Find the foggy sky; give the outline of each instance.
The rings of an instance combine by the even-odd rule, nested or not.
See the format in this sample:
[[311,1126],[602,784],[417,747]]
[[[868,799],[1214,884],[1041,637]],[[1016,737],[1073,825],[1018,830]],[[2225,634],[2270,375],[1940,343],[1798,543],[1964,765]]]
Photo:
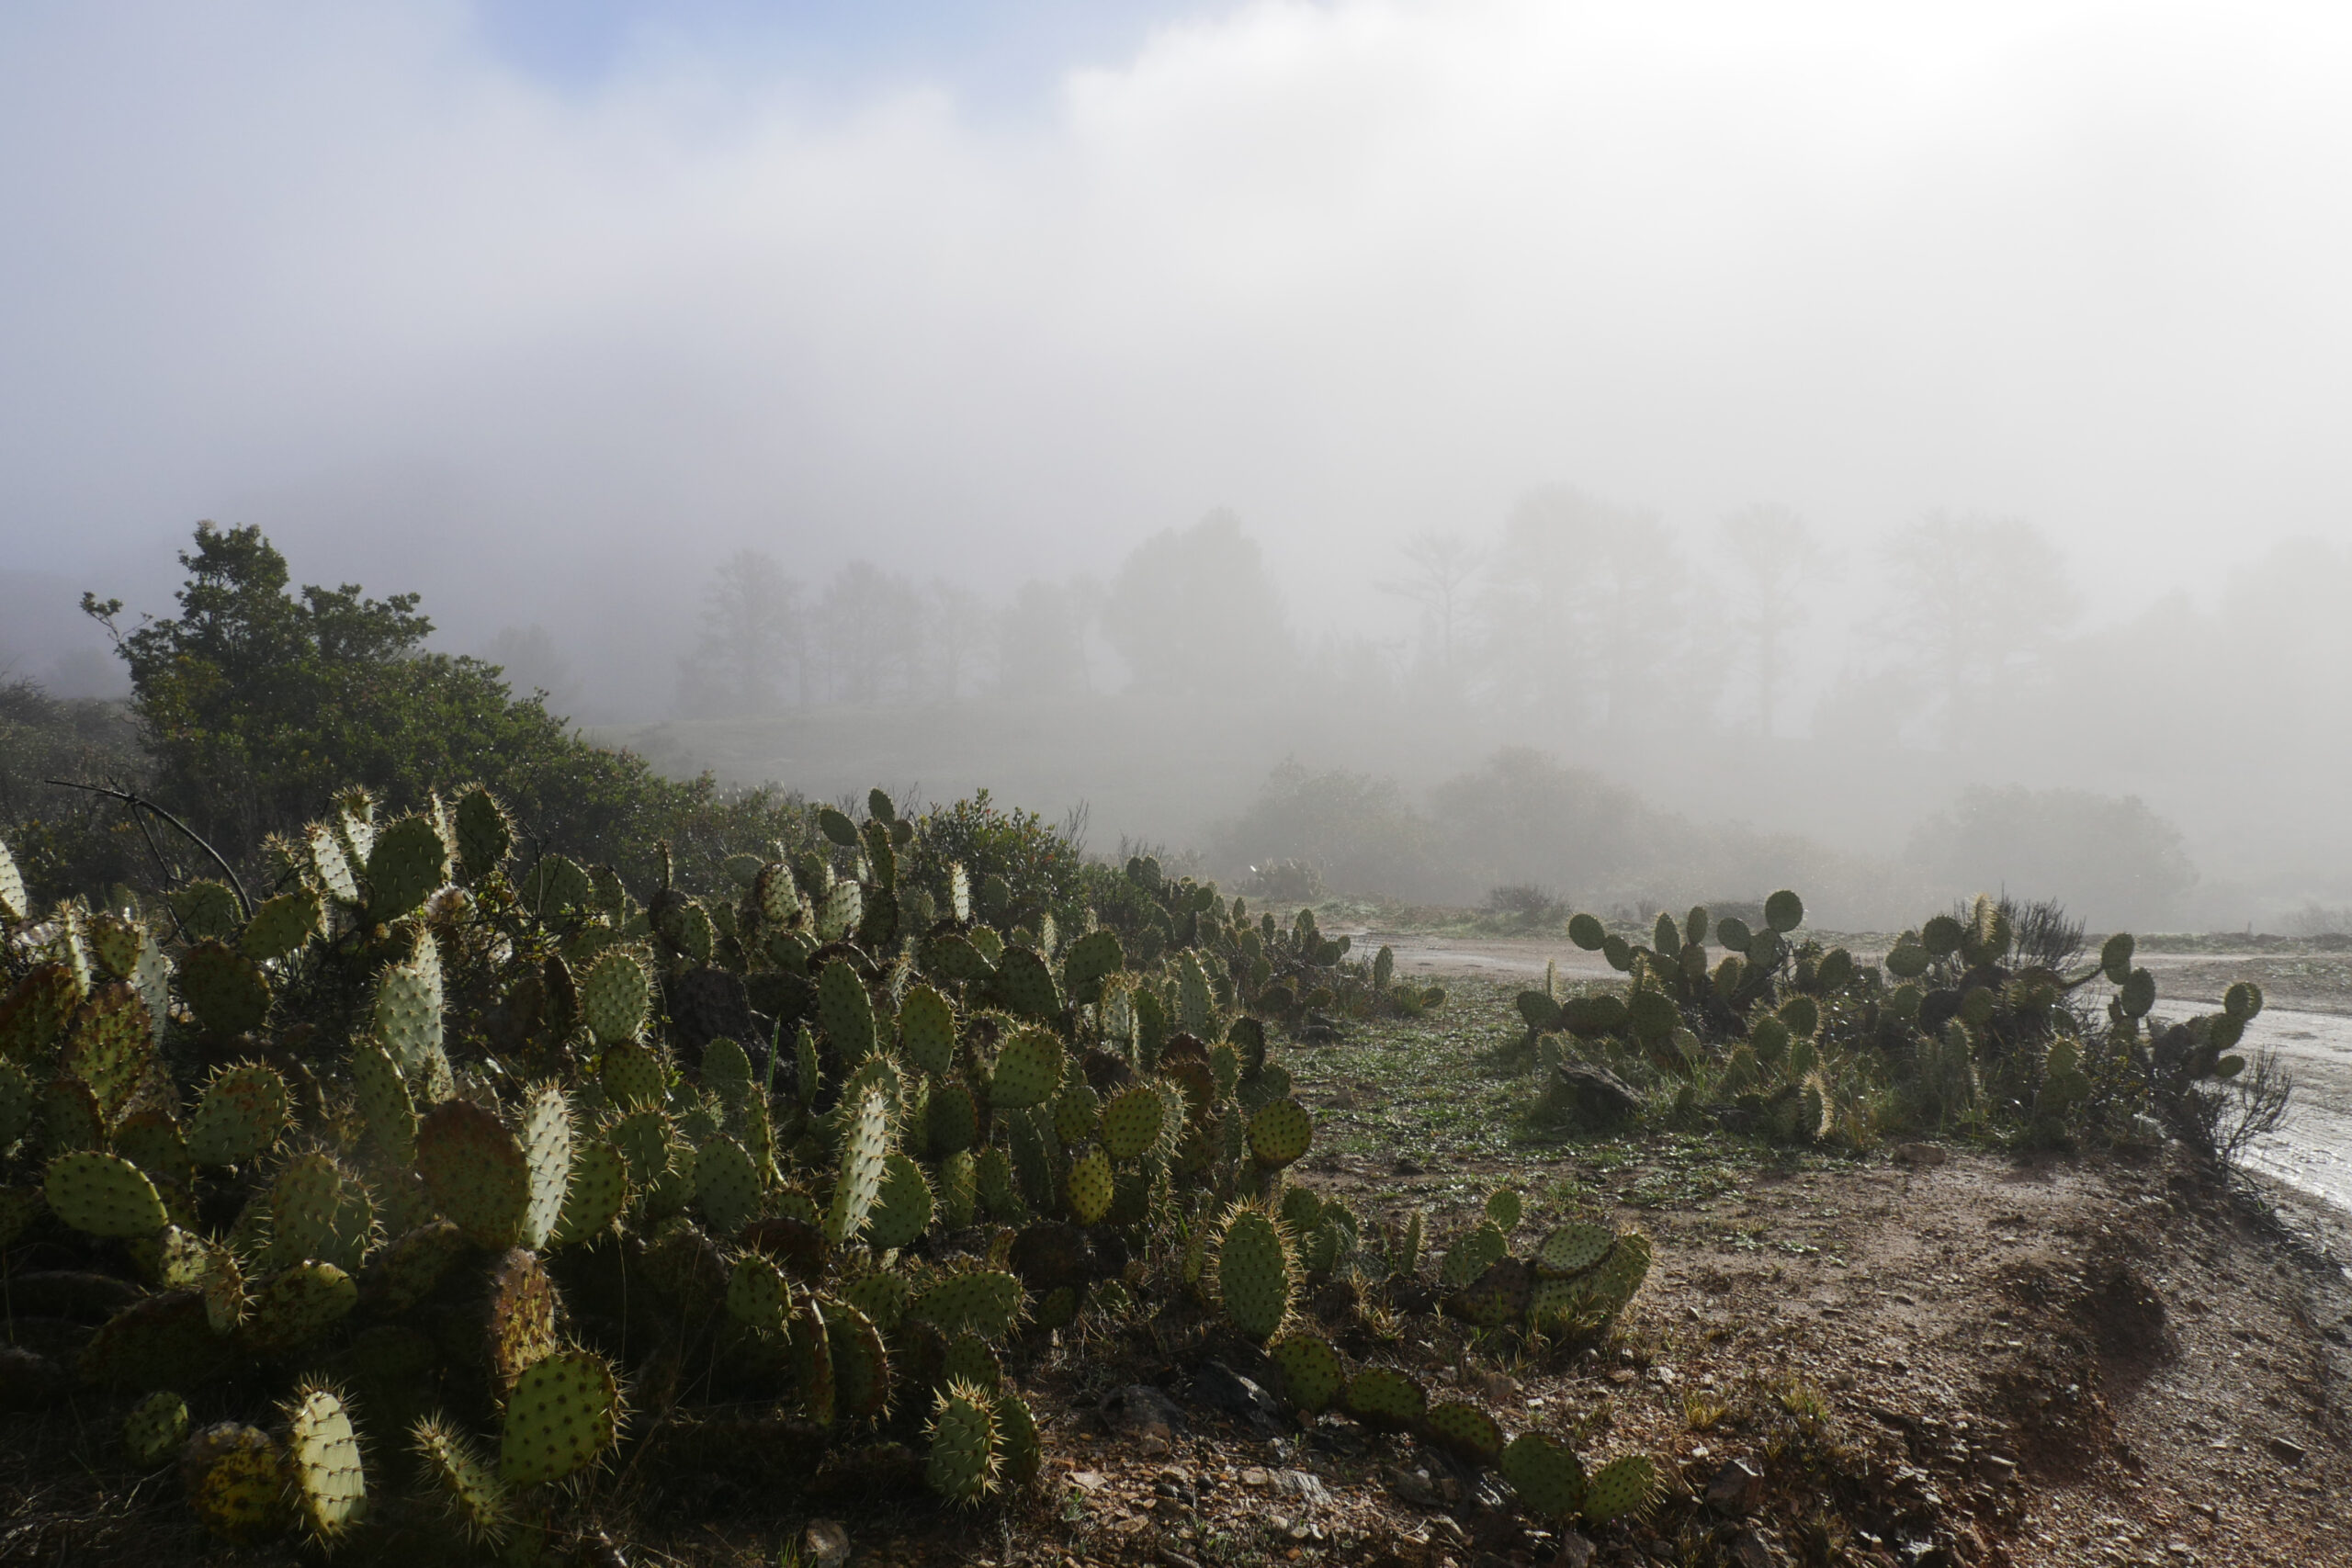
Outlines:
[[2049,527],[2066,547],[2094,618],[2120,615],[2291,534],[2352,534],[2352,473],[2338,457],[2352,361],[2345,258],[2352,230],[2352,16],[2317,6],[1339,4],[1131,7],[1132,27],[1025,34],[1024,69],[968,73],[903,51],[738,47],[725,27],[609,38],[594,71],[552,71],[466,6],[10,6],[0,24],[0,569],[47,571],[161,608],[174,547],[198,516],[264,525],[301,578],[418,589],[453,633],[547,618],[573,636],[645,637],[738,544],[773,548],[813,579],[856,554],[1001,592],[1024,576],[1108,571],[1142,536],[1229,504],[1261,539],[1306,627],[1367,615],[1395,541],[1422,527],[1488,533],[1529,487],[1560,481],[1658,508],[1694,538],[1732,508],[1770,500],[1849,540],[1939,507],[2017,514]]

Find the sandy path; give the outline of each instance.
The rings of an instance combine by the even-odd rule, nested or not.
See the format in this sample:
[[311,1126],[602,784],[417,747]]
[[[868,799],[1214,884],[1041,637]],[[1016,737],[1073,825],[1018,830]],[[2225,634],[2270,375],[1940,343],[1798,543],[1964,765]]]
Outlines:
[[[2263,982],[2267,995],[2290,997],[2297,1006],[2269,1005],[2246,1031],[2246,1047],[2275,1049],[2293,1078],[2296,1089],[2286,1125],[2258,1145],[2248,1159],[2255,1168],[2352,1213],[2352,1001],[2338,984],[2299,984],[2300,974],[2272,972],[2305,966],[2302,960],[2216,958],[2209,954],[2148,953],[2142,960],[2160,982],[2160,1014],[2177,1017],[2218,1007],[2222,989],[2241,974]],[[1555,964],[1564,980],[1608,980],[1616,976],[1601,956],[1553,938],[1464,938],[1367,931],[1350,932],[1359,947],[1392,946],[1400,973],[1435,976],[1469,975],[1496,979],[1521,976],[1539,982],[1548,964]],[[1857,956],[1873,960],[1879,954],[1857,949]]]

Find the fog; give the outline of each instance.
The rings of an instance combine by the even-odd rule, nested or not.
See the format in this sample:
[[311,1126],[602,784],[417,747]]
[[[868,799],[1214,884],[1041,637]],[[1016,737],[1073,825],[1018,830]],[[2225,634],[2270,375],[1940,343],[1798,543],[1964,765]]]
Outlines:
[[0,666],[77,694],[116,680],[72,604],[85,587],[163,612],[196,518],[261,525],[305,580],[422,592],[446,649],[493,657],[580,719],[674,766],[832,793],[875,781],[938,795],[984,784],[1056,817],[1085,802],[1097,850],[1132,835],[1195,852],[1218,875],[1303,856],[1338,890],[1463,902],[1518,881],[1585,900],[1747,897],[1785,875],[1854,924],[1988,884],[2070,897],[2097,919],[2211,925],[2335,923],[2352,897],[2352,841],[2330,789],[2352,756],[2343,699],[2352,474],[2337,455],[2348,399],[2352,20],[2312,6],[1338,4],[999,7],[893,19],[696,3],[644,28],[527,5],[12,6],[0,31]]

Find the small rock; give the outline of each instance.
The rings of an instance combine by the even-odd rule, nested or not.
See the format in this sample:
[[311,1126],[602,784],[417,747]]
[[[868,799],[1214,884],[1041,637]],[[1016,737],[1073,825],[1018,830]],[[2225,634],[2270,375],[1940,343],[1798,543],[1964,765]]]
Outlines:
[[1085,1492],[1091,1493],[1101,1490],[1106,1483],[1106,1479],[1101,1472],[1091,1470],[1073,1471],[1068,1478],[1070,1484]]
[[1104,1396],[1099,1408],[1103,1421],[1112,1431],[1143,1438],[1156,1438],[1164,1450],[1172,1433],[1184,1427],[1185,1418],[1180,1406],[1162,1391],[1149,1384],[1139,1383],[1124,1386]]
[[1257,1382],[1238,1373],[1220,1360],[1210,1359],[1201,1362],[1191,1386],[1191,1396],[1194,1402],[1235,1416],[1265,1432],[1279,1432],[1283,1426],[1281,1404]]
[[2301,1446],[2285,1438],[2274,1437],[2268,1439],[2268,1447],[2275,1457],[2287,1465],[2293,1466],[2301,1464],[2307,1456],[2307,1450]]
[[1731,1561],[1738,1568],[1774,1568],[1772,1554],[1761,1537],[1752,1529],[1745,1529],[1734,1536],[1728,1544],[1728,1554]]
[[1594,1542],[1573,1528],[1561,1530],[1556,1545],[1556,1562],[1566,1568],[1588,1568],[1596,1556],[1597,1548]]
[[1583,1123],[1598,1128],[1609,1128],[1637,1116],[1644,1104],[1639,1095],[1613,1074],[1600,1066],[1570,1061],[1555,1067],[1553,1089],[1556,1102],[1572,1111]]
[[1306,1504],[1323,1504],[1330,1501],[1330,1495],[1319,1478],[1306,1471],[1284,1470],[1272,1472],[1270,1479],[1273,1490],[1281,1494],[1293,1496]]
[[1435,1485],[1427,1471],[1422,1469],[1408,1470],[1396,1469],[1390,1472],[1386,1482],[1392,1493],[1408,1505],[1420,1509],[1435,1509],[1441,1501]]
[[1417,1177],[1428,1174],[1428,1167],[1411,1158],[1400,1156],[1394,1163],[1392,1169],[1394,1174],[1404,1177]]
[[1945,1165],[1949,1157],[1947,1151],[1938,1145],[1916,1142],[1897,1145],[1892,1152],[1892,1156],[1897,1164],[1921,1168],[1930,1168]]
[[845,1528],[840,1520],[825,1518],[811,1519],[804,1530],[801,1545],[801,1560],[809,1568],[836,1568],[847,1562],[851,1554],[851,1543]]
[[1703,1495],[1706,1505],[1724,1513],[1737,1514],[1746,1512],[1762,1478],[1758,1471],[1743,1459],[1732,1458],[1724,1461],[1710,1478]]

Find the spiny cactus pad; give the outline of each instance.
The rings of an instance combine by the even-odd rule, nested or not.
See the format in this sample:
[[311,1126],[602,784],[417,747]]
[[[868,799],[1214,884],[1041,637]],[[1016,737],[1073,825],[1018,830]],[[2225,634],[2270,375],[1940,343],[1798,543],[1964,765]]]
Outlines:
[[312,1384],[300,1390],[285,1409],[285,1450],[293,1482],[293,1496],[303,1521],[313,1538],[323,1543],[336,1542],[366,1516],[368,1496],[359,1443],[343,1397],[331,1388]]
[[1657,1467],[1647,1455],[1634,1454],[1619,1457],[1591,1475],[1586,1485],[1581,1509],[1587,1521],[1599,1526],[1619,1517],[1645,1513],[1655,1498],[1658,1482]]
[[451,1099],[438,1105],[422,1120],[418,1134],[418,1169],[435,1207],[480,1247],[499,1250],[514,1245],[521,1237],[532,1201],[531,1173],[526,1157],[504,1122],[495,1114],[469,1101]]
[[1345,1397],[1348,1412],[1369,1426],[1386,1430],[1407,1430],[1418,1426],[1428,1411],[1428,1397],[1419,1384],[1406,1374],[1392,1369],[1374,1368],[1358,1372],[1348,1382]]
[[1325,1339],[1311,1334],[1291,1333],[1273,1347],[1270,1356],[1281,1372],[1283,1393],[1294,1406],[1311,1415],[1326,1408],[1343,1393],[1347,1382],[1344,1365],[1336,1350]]
[[1423,1429],[1431,1442],[1467,1461],[1482,1466],[1493,1464],[1504,1452],[1504,1438],[1499,1427],[1484,1412],[1467,1403],[1447,1402],[1430,1406],[1424,1418]]
[[264,1280],[251,1292],[242,1333],[246,1344],[258,1353],[277,1356],[306,1345],[351,1313],[358,1299],[357,1284],[348,1273],[331,1263],[305,1260]]
[[1000,1465],[999,1438],[994,1405],[989,1395],[970,1383],[957,1380],[939,1393],[930,1427],[930,1448],[925,1478],[933,1489],[949,1501],[975,1505],[996,1487]]
[[184,1489],[192,1511],[209,1532],[232,1545],[252,1546],[288,1530],[295,1522],[289,1496],[292,1476],[284,1447],[258,1427],[237,1423],[220,1423],[199,1431],[186,1446],[180,1466]]
[[1509,1241],[1502,1232],[1490,1222],[1484,1222],[1457,1239],[1447,1253],[1440,1269],[1441,1282],[1451,1289],[1464,1289],[1509,1252]]
[[1218,1296],[1228,1320],[1245,1336],[1261,1342],[1273,1338],[1287,1322],[1296,1292],[1300,1270],[1293,1243],[1285,1228],[1261,1208],[1243,1203],[1230,1211],[1221,1227],[1216,1262]]
[[1000,1050],[989,1082],[989,1097],[991,1107],[999,1111],[1020,1110],[1043,1104],[1057,1087],[1063,1075],[1064,1056],[1061,1043],[1055,1035],[1042,1030],[1025,1029],[1012,1035]]
[[988,1339],[1001,1339],[1012,1332],[1020,1318],[1023,1293],[1020,1280],[1011,1273],[994,1269],[979,1269],[948,1277],[919,1293],[909,1305],[908,1315],[917,1321],[929,1323],[946,1334],[967,1329]]
[[427,1416],[412,1428],[411,1442],[425,1493],[442,1502],[463,1534],[471,1540],[492,1545],[504,1540],[513,1523],[509,1495],[494,1469],[472,1439],[441,1416]]
[[619,1391],[611,1369],[601,1358],[587,1350],[565,1350],[547,1356],[524,1371],[503,1404],[499,1477],[507,1486],[525,1486],[560,1479],[587,1467],[616,1440],[620,1411]]
[[1100,1116],[1102,1146],[1114,1161],[1134,1162],[1159,1145],[1165,1119],[1164,1104],[1159,1095],[1148,1085],[1138,1085],[1124,1090],[1104,1104]]
[[1538,1272],[1548,1278],[1564,1278],[1579,1274],[1600,1263],[1612,1246],[1616,1235],[1608,1226],[1589,1222],[1575,1222],[1553,1231],[1543,1242],[1534,1259]]
[[887,1156],[881,1187],[868,1216],[867,1240],[875,1248],[885,1251],[910,1246],[930,1229],[933,1213],[934,1198],[922,1166],[901,1152]]
[[835,1299],[824,1304],[828,1348],[832,1361],[837,1416],[866,1421],[883,1416],[889,1404],[891,1368],[885,1344],[875,1324],[859,1309]]
[[178,1392],[164,1390],[147,1395],[133,1405],[126,1416],[123,1430],[124,1449],[130,1462],[141,1469],[151,1469],[167,1461],[181,1450],[189,1427],[189,1411],[185,1398]]
[[735,1139],[718,1134],[698,1146],[695,1164],[696,1200],[715,1236],[733,1237],[759,1213],[763,1196],[759,1176],[749,1155]]
[[825,964],[817,977],[818,1021],[842,1060],[854,1066],[873,1054],[876,1039],[876,1023],[870,998],[860,976],[844,960],[833,959]]
[[1502,1452],[1498,1468],[1522,1504],[1532,1512],[1548,1519],[1562,1520],[1574,1517],[1583,1506],[1586,1486],[1582,1467],[1571,1449],[1544,1434],[1525,1432],[1513,1438]]
[[1073,1215],[1084,1225],[1101,1222],[1110,1210],[1116,1192],[1111,1158],[1104,1150],[1097,1146],[1072,1163],[1066,1184],[1069,1205]]
[[1276,1100],[1261,1108],[1249,1122],[1249,1140],[1252,1156],[1260,1166],[1272,1169],[1283,1168],[1303,1156],[1312,1145],[1313,1124],[1309,1113],[1294,1100]]
[[607,1045],[634,1040],[644,1026],[650,999],[650,983],[643,964],[633,952],[612,947],[598,954],[576,978],[582,1016],[597,1042]]
[[169,1218],[156,1188],[144,1173],[128,1160],[94,1150],[80,1150],[58,1156],[49,1163],[44,1180],[44,1194],[51,1210],[66,1224],[94,1235],[114,1239],[152,1235],[163,1229]]
[[836,1247],[855,1238],[865,1228],[887,1171],[890,1119],[888,1095],[879,1088],[871,1088],[848,1105],[833,1199],[826,1218],[826,1235]]
[[215,1035],[232,1036],[258,1028],[268,1013],[271,1001],[270,987],[258,965],[251,958],[217,940],[198,943],[183,955],[175,970],[176,987],[200,1023]]

